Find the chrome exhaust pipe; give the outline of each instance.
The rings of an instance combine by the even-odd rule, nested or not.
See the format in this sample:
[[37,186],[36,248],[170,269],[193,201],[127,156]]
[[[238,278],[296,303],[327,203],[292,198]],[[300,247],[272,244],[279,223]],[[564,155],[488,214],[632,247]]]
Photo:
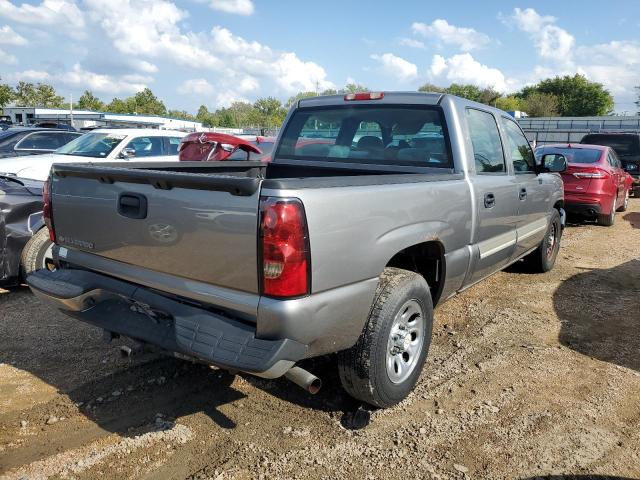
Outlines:
[[293,367],[284,374],[285,378],[286,378],[310,393],[310,394],[314,395],[318,393],[322,386],[322,382],[319,378],[307,371],[299,367]]

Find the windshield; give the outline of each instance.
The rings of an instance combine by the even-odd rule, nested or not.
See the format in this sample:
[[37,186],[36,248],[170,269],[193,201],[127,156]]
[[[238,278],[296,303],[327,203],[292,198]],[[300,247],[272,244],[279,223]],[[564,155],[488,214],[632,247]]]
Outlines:
[[102,133],[97,132],[84,134],[60,148],[54,152],[58,154],[83,156],[87,157],[102,158],[107,157],[126,136],[107,133]]
[[296,111],[288,123],[275,156],[276,159],[316,160],[340,162],[428,167],[452,168],[449,143],[441,110],[437,107],[419,106],[373,106],[369,105],[357,106],[350,105],[302,109]]
[[589,164],[598,162],[602,154],[602,150],[578,148],[554,148],[552,149],[541,149],[536,152],[536,156],[539,160],[544,154],[560,154],[564,155],[568,163],[576,163]]
[[583,144],[588,144],[608,146],[614,149],[616,153],[620,156],[640,155],[640,150],[639,137],[634,135],[607,135],[600,134],[596,135],[586,135],[581,142]]

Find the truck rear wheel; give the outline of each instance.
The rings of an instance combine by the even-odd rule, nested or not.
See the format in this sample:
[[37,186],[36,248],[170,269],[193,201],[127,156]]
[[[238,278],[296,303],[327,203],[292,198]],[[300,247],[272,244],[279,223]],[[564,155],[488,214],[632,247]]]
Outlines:
[[553,269],[559,251],[562,232],[562,228],[560,215],[558,211],[554,209],[551,220],[544,238],[536,250],[529,254],[525,259],[535,272],[544,273]]
[[420,375],[430,346],[433,320],[433,307],[429,286],[423,277],[413,272],[395,268],[386,268],[381,276],[372,308],[366,325],[357,343],[350,349],[340,352],[338,356],[339,373],[342,385],[352,397],[377,407],[386,408],[394,405],[406,398],[413,389]]
[[53,263],[52,252],[53,243],[49,237],[49,232],[47,228],[42,228],[28,241],[23,250],[21,256],[21,271],[23,280],[29,274],[34,271],[42,269],[47,269],[51,270],[55,268]]

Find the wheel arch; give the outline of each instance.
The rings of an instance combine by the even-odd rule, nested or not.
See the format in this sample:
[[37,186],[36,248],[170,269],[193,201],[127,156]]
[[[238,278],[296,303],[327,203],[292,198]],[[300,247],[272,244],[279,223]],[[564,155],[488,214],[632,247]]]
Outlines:
[[430,288],[433,304],[437,305],[442,293],[446,276],[445,246],[438,240],[430,240],[406,247],[394,254],[385,265],[385,267],[393,267],[408,270],[416,273],[422,276],[427,282]]

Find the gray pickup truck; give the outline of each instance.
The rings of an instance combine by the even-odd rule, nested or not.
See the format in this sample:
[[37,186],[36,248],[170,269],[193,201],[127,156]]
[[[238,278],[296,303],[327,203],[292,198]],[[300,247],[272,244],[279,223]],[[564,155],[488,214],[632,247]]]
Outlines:
[[537,165],[528,141],[514,120],[502,111],[449,95],[378,92],[302,99],[291,109],[279,136],[271,163],[241,161],[134,164],[54,165],[45,192],[45,218],[55,240],[56,271],[38,271],[27,278],[33,292],[70,316],[103,328],[108,338],[124,335],[172,353],[233,371],[247,372],[267,378],[286,377],[314,393],[321,380],[296,365],[300,360],[337,352],[341,382],[351,396],[378,407],[388,407],[404,399],[415,386],[429,350],[435,305],[524,257],[536,271],[545,272],[553,267],[559,248],[564,221],[562,180],[555,172],[566,169],[566,160],[556,156]]

